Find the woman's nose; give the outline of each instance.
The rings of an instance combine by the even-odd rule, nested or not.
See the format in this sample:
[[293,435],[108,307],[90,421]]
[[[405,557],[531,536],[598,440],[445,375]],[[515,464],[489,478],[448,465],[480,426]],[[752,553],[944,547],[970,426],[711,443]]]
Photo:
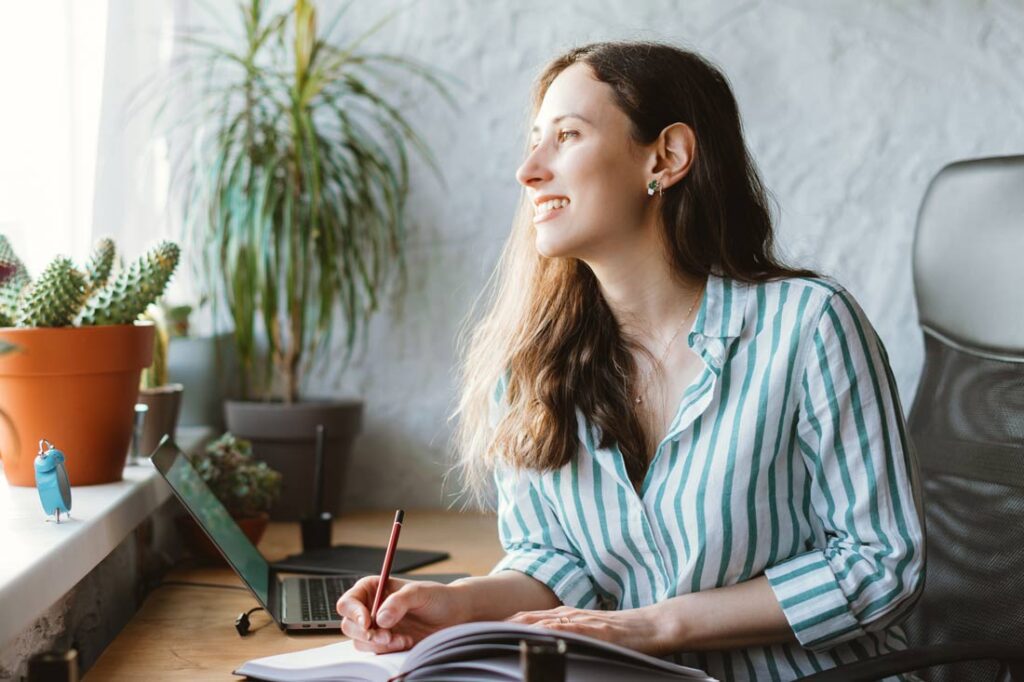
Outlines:
[[536,148],[530,153],[516,172],[516,178],[519,183],[527,187],[542,182],[549,180],[551,177],[551,172],[541,153],[539,153],[540,148]]

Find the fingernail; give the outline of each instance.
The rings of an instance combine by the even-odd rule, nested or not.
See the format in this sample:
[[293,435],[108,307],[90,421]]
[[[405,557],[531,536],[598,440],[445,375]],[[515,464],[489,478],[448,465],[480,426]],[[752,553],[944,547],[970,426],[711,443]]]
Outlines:
[[376,620],[378,624],[383,627],[387,627],[391,625],[391,612],[387,610],[382,610],[378,612]]
[[390,632],[379,632],[373,636],[373,640],[375,643],[382,644],[386,644],[390,639]]

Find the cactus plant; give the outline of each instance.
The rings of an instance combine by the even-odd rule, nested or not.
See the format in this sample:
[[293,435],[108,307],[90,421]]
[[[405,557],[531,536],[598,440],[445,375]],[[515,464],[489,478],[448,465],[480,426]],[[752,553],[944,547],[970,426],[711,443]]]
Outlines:
[[152,249],[119,273],[86,301],[78,320],[80,326],[130,324],[152,303],[162,294],[178,263],[180,251],[176,244],[165,241]]
[[84,272],[77,270],[69,259],[60,256],[51,262],[36,282],[32,282],[24,266],[11,247],[6,237],[0,233],[0,326],[38,327],[130,324],[161,296],[181,257],[178,246],[171,242],[163,242],[111,279],[116,247],[111,239],[104,239],[97,243]]
[[85,276],[76,270],[72,261],[64,257],[57,257],[51,262],[40,276],[20,298],[15,320],[18,327],[59,327],[68,326],[72,324],[85,296]]
[[88,294],[99,289],[106,284],[113,267],[116,251],[115,244],[111,238],[103,238],[96,245],[86,266],[86,290]]
[[0,234],[0,327],[13,326],[16,315],[18,301],[21,293],[30,281],[25,267],[14,251],[5,235]]
[[[149,362],[154,328],[132,324],[141,313],[162,294],[179,260],[179,249],[174,243],[163,243],[129,266],[112,265],[113,243],[100,242],[87,268],[77,269],[69,258],[56,257],[39,277],[17,296],[16,324],[24,329],[4,330],[0,353],[5,353],[0,364],[0,421],[16,425],[14,429],[0,429],[5,479],[13,486],[34,485],[33,455],[39,433],[50,433],[59,423],[66,449],[77,454],[69,461],[68,478],[72,486],[115,482],[121,479],[132,422],[132,406],[140,399],[139,374]],[[4,277],[29,279],[4,239]],[[93,292],[86,289],[99,284],[106,276],[107,282]],[[72,328],[83,325],[103,325],[88,330]],[[11,341],[19,346],[12,355]],[[11,451],[25,456],[7,457]],[[173,434],[173,420],[166,431]],[[147,418],[147,424],[163,424]]]
[[0,263],[0,286],[3,286],[9,279],[13,278],[17,268],[13,264],[7,263]]
[[[15,272],[15,267],[7,263],[0,263],[0,290],[2,290],[7,281],[11,279]],[[0,327],[7,327],[13,325],[13,319],[1,304],[0,306]]]

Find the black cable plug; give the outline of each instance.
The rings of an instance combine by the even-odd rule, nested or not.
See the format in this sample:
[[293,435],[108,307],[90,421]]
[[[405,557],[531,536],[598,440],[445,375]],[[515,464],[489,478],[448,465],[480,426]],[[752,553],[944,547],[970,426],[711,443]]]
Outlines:
[[263,610],[263,607],[258,606],[251,609],[247,612],[240,613],[235,622],[235,627],[240,636],[244,637],[250,633],[250,615],[259,610]]

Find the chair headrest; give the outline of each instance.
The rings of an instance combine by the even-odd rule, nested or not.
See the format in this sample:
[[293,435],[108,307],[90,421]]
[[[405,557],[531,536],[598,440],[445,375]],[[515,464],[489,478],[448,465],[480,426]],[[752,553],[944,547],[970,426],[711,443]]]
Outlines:
[[913,249],[913,275],[921,326],[969,349],[1024,357],[1024,155],[959,161],[944,167],[930,183],[919,210]]

